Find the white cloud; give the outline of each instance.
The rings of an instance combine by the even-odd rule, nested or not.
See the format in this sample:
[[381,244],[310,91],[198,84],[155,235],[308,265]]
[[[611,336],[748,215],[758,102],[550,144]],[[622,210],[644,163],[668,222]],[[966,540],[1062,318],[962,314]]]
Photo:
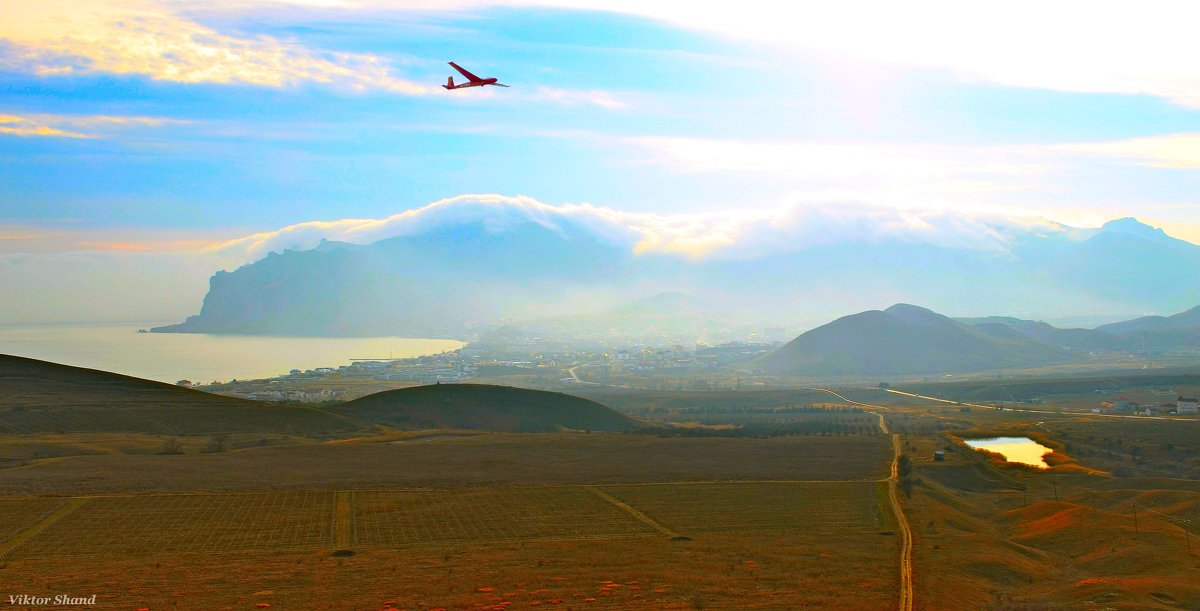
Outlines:
[[315,51],[267,36],[241,37],[224,34],[176,14],[169,5],[148,0],[41,0],[6,6],[0,25],[0,38],[9,43],[0,48],[0,68],[27,71],[46,76],[92,72],[144,75],[157,80],[191,83],[247,84],[280,88],[313,82],[355,90],[377,90],[409,95],[429,94],[441,89],[409,81],[394,75],[384,59],[370,54]]
[[836,243],[858,243],[897,240],[980,250],[1004,251],[1017,231],[1037,226],[1056,232],[1060,227],[1042,218],[1007,215],[992,211],[966,211],[946,209],[910,209],[848,201],[794,202],[774,210],[671,215],[627,212],[585,204],[549,205],[530,198],[495,195],[462,195],[381,219],[347,219],[301,223],[224,242],[212,248],[226,256],[253,261],[273,251],[313,248],[323,239],[365,244],[396,236],[415,234],[446,224],[480,221],[492,231],[502,231],[521,222],[535,222],[557,231],[580,226],[640,255],[669,254],[691,257],[748,258]]

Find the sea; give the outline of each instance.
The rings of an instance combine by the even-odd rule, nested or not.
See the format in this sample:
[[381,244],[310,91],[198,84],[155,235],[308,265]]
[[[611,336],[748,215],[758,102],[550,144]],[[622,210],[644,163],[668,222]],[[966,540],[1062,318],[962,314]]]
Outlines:
[[137,331],[164,324],[159,322],[142,324],[77,324],[0,326],[0,354],[16,355],[69,365],[103,370],[170,383],[185,379],[198,383],[272,377],[297,369],[304,370],[320,367],[337,367],[351,363],[352,359],[407,358],[456,350],[465,344],[457,340],[395,337],[314,338],[304,337],[274,337],[230,335],[142,333]]

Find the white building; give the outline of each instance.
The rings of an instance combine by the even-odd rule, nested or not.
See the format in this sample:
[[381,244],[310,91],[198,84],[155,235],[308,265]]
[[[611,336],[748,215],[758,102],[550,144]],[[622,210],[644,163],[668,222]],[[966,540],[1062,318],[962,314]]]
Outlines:
[[1119,412],[1138,412],[1140,407],[1138,403],[1134,402],[1122,397],[1117,399],[1114,405],[1114,409]]
[[1179,396],[1176,405],[1176,412],[1179,414],[1195,414],[1200,413],[1200,401],[1194,398]]

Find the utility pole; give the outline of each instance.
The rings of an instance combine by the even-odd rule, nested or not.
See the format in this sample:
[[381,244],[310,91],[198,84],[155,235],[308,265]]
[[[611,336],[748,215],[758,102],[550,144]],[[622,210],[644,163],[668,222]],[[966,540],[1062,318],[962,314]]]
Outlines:
[[1055,501],[1058,502],[1059,498],[1057,493],[1056,478],[1051,478],[1051,480],[1053,491]]

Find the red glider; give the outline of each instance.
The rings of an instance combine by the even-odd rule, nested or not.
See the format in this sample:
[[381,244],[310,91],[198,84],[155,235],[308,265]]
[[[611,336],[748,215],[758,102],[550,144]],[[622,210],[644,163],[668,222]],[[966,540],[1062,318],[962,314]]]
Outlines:
[[448,77],[447,84],[442,86],[448,90],[472,87],[480,87],[488,85],[507,87],[509,86],[497,82],[498,78],[492,78],[482,79],[461,67],[452,61],[448,63],[452,67],[468,79],[468,82],[457,84],[454,83],[453,77]]

